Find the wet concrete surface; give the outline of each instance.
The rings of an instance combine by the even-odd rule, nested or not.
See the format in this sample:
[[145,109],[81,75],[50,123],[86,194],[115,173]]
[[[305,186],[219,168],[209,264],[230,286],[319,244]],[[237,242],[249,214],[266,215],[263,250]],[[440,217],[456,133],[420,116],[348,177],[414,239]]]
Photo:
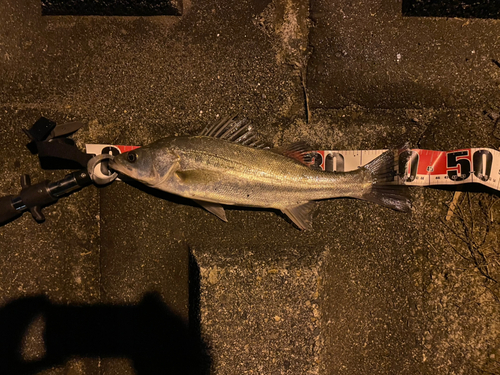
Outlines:
[[[45,209],[47,222],[38,225],[27,215],[0,228],[0,328],[22,342],[18,362],[7,361],[12,349],[0,353],[12,367],[50,354],[55,363],[33,364],[29,373],[60,374],[206,373],[219,374],[367,374],[451,374],[499,373],[500,341],[498,286],[479,272],[467,256],[467,244],[461,242],[464,222],[475,221],[473,236],[486,238],[483,249],[492,278],[498,278],[498,206],[495,194],[465,193],[461,204],[470,214],[443,223],[453,191],[412,188],[413,208],[410,214],[397,213],[367,202],[341,199],[317,203],[313,232],[301,232],[281,214],[270,210],[228,208],[226,224],[190,201],[118,181],[107,187],[88,187]],[[238,111],[252,119],[263,138],[277,145],[303,140],[320,149],[364,149],[393,147],[408,141],[415,147],[447,150],[463,147],[499,147],[494,123],[484,112],[498,112],[496,51],[498,20],[476,20],[401,18],[399,2],[381,5],[376,1],[360,4],[288,1],[245,1],[227,5],[212,1],[184,2],[182,17],[108,17],[42,16],[38,1],[8,1],[0,6],[0,73],[1,195],[17,193],[20,173],[31,173],[34,181],[62,178],[67,171],[43,171],[25,147],[27,140],[22,131],[43,115],[60,123],[76,119],[87,124],[73,136],[81,148],[85,143],[146,144],[163,136],[194,134],[221,117]],[[175,351],[190,344],[191,364]],[[59,340],[75,341],[85,336],[81,346],[63,346]],[[22,325],[18,332],[8,328],[11,322]],[[0,349],[14,343],[5,338]]]
[[[338,108],[353,104],[377,108],[468,108],[498,101],[498,83],[500,70],[493,60],[497,59],[499,25],[496,19],[429,17],[403,17],[401,2],[369,1],[314,1],[311,16],[316,25],[311,30],[310,43],[314,51],[308,66],[309,73],[308,80],[311,91],[311,107]],[[446,3],[442,2],[442,8],[446,8]]]

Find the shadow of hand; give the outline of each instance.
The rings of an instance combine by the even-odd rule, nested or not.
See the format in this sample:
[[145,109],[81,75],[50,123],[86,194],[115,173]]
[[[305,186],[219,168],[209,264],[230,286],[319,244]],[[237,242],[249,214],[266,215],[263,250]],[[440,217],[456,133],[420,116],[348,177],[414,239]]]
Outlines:
[[[145,294],[139,305],[59,305],[53,304],[44,296],[27,297],[11,302],[0,309],[0,374],[18,375],[25,374],[33,374],[56,365],[64,364],[70,357],[126,357],[132,360],[138,375],[159,374],[207,374],[210,362],[200,338],[193,337],[184,321],[169,310],[158,294]],[[24,358],[22,351],[23,339],[29,326],[37,317],[42,317],[45,326],[43,336],[45,352],[41,359],[31,361]]]

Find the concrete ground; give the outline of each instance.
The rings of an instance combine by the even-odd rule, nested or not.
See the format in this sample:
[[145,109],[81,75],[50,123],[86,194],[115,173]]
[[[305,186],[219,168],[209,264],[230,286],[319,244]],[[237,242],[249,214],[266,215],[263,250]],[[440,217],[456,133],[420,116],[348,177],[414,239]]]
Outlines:
[[[277,211],[228,208],[226,224],[187,200],[119,182],[106,187],[88,187],[44,209],[48,221],[38,225],[28,214],[0,228],[0,374],[159,374],[164,373],[265,374],[500,374],[500,250],[498,241],[500,209],[496,193],[462,192],[459,212],[449,221],[444,220],[454,191],[412,187],[413,210],[405,215],[370,203],[346,199],[318,202],[312,232],[301,232]],[[228,3],[211,0],[182,1],[182,15],[145,17],[42,16],[39,0],[7,0],[0,4],[0,136],[1,195],[19,193],[19,174],[30,173],[34,181],[62,178],[67,171],[43,171],[25,146],[27,139],[22,130],[43,115],[59,123],[75,119],[87,124],[73,136],[81,148],[85,143],[146,144],[163,136],[195,134],[221,117],[238,111],[252,120],[263,138],[277,145],[303,140],[320,149],[364,149],[389,147],[408,141],[415,147],[444,150],[463,147],[500,147],[500,140],[494,120],[500,110],[499,17],[469,18],[403,17],[401,2],[349,1],[252,0]]]

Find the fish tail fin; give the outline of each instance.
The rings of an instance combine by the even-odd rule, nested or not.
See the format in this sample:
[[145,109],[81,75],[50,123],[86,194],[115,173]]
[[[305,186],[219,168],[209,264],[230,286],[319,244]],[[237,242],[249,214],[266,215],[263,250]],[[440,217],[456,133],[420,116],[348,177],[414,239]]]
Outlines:
[[[398,161],[399,150],[388,150],[361,168],[370,173],[372,180],[372,185],[369,191],[368,191],[361,196],[361,199],[373,202],[398,211],[409,212],[411,208],[411,202],[409,198],[409,192],[406,186],[398,184],[398,178],[395,171],[397,167]],[[408,145],[404,145],[403,150],[407,149]]]

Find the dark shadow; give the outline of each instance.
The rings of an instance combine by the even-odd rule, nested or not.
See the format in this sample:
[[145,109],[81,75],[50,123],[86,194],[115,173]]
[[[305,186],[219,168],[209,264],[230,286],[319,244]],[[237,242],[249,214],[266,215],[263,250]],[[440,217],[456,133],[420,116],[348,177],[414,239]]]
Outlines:
[[436,17],[459,18],[472,18],[495,19],[500,19],[500,2],[497,0],[484,0],[480,1],[474,0],[442,0],[438,1],[432,0],[403,0],[402,7],[402,15],[408,17]]
[[62,15],[85,16],[91,15],[96,16],[159,16],[163,15],[180,16],[182,13],[182,0],[173,1],[167,0],[102,0],[98,1],[92,0],[42,0],[42,15]]
[[[149,293],[136,305],[113,305],[107,304],[85,305],[60,305],[51,303],[46,296],[26,297],[9,303],[0,309],[0,374],[5,375],[35,374],[46,369],[63,364],[72,357],[125,357],[131,360],[138,375],[177,374],[208,374],[210,362],[198,330],[195,335],[190,334],[187,324],[170,310],[156,293]],[[36,318],[41,316],[45,324],[43,339],[46,351],[40,360],[28,361],[23,358],[22,341],[28,328]]]

